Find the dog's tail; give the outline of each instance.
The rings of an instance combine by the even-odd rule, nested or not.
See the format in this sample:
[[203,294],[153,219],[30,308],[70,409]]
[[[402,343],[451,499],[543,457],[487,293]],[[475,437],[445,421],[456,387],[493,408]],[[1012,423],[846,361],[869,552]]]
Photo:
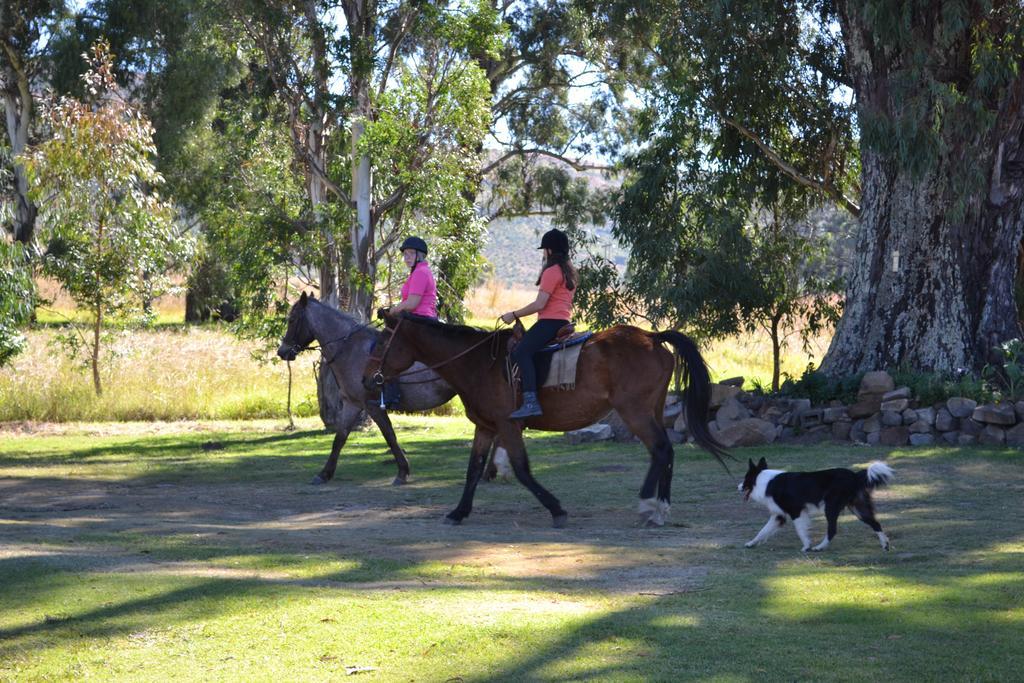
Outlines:
[[888,485],[894,477],[894,471],[886,464],[879,462],[874,462],[869,466],[867,470],[860,473],[864,480],[864,486],[869,489],[878,488]]

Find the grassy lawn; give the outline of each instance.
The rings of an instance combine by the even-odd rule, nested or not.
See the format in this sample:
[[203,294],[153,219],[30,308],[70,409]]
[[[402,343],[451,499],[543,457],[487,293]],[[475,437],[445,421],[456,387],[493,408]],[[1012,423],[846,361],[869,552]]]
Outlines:
[[639,444],[566,445],[558,436],[530,437],[533,471],[571,513],[568,529],[552,530],[547,512],[515,482],[480,485],[473,514],[462,527],[443,526],[439,520],[458,500],[471,430],[462,418],[399,417],[399,436],[413,464],[411,484],[390,487],[394,471],[380,437],[370,432],[353,435],[342,457],[337,480],[319,488],[306,485],[325,457],[331,439],[308,424],[296,433],[217,426],[150,435],[125,428],[81,426],[52,434],[0,434],[0,680],[327,680],[358,674],[361,680],[411,681],[480,680],[1015,680],[1024,666],[1024,517],[1019,513],[1024,485],[1021,453],[1007,450],[885,450],[848,446],[750,448],[739,453],[792,469],[861,465],[883,458],[897,470],[896,484],[877,495],[880,520],[893,540],[893,551],[883,554],[870,530],[847,514],[829,551],[802,556],[795,533],[787,529],[758,550],[741,547],[765,522],[762,509],[743,505],[735,489],[738,466],[730,477],[699,450],[678,449],[672,525],[658,530],[636,528],[632,509],[647,459]]

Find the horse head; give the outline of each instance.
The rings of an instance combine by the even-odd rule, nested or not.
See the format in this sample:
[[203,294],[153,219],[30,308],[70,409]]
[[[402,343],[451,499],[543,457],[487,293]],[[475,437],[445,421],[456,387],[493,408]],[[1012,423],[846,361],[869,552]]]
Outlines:
[[406,370],[414,363],[415,359],[403,325],[406,314],[392,315],[383,308],[377,316],[385,322],[385,330],[376,345],[364,370],[363,381],[364,387],[368,389],[379,389],[384,383],[393,379]]
[[289,312],[286,331],[276,354],[283,360],[290,361],[295,359],[298,353],[306,349],[316,339],[309,321],[307,312],[310,302],[316,302],[316,297],[303,292],[299,300],[293,304]]

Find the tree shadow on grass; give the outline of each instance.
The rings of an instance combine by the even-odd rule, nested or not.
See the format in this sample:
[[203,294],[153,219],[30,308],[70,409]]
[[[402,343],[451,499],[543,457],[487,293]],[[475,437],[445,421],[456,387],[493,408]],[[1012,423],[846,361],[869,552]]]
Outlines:
[[[500,602],[502,590],[603,595],[623,591],[623,577],[639,577],[630,606],[583,619],[528,648],[512,647],[484,673],[456,672],[465,679],[677,679],[711,677],[791,679],[972,678],[1008,681],[1024,663],[1012,644],[1019,635],[1022,569],[1020,543],[1024,535],[1018,494],[1024,482],[1016,461],[982,452],[904,456],[902,451],[766,449],[769,462],[802,470],[864,462],[885,457],[897,465],[897,483],[878,497],[883,523],[894,537],[894,552],[882,554],[868,529],[847,515],[840,521],[840,535],[826,554],[805,556],[796,551],[796,535],[786,529],[766,547],[748,551],[738,547],[764,523],[762,511],[742,507],[713,462],[686,462],[677,495],[690,507],[688,526],[651,532],[628,527],[608,528],[608,508],[633,500],[645,463],[641,449],[607,445],[582,449],[543,444],[545,486],[571,500],[585,522],[568,530],[547,530],[543,511],[518,484],[481,490],[477,514],[457,530],[436,523],[460,488],[465,439],[410,438],[424,452],[422,480],[406,489],[389,490],[380,474],[379,448],[357,447],[349,471],[362,484],[345,488],[346,499],[299,497],[270,485],[252,486],[245,474],[268,457],[276,474],[296,465],[297,456],[247,455],[194,472],[198,480],[178,486],[165,526],[130,527],[133,507],[97,508],[78,527],[67,529],[67,515],[58,509],[11,517],[18,525],[3,536],[32,546],[50,525],[64,530],[80,551],[55,543],[52,554],[0,560],[0,586],[26,606],[72,591],[82,576],[134,571],[139,562],[156,561],[164,571],[181,561],[218,571],[233,557],[263,557],[272,569],[301,568],[303,555],[332,553],[355,561],[291,578],[264,574],[255,578],[184,576],[183,586],[0,629],[12,652],[51,647],[55,637],[74,632],[98,640],[144,628],[156,614],[187,621],[221,613],[235,597],[285,590],[297,594],[326,585],[371,595],[387,582],[409,582],[404,591],[432,590],[415,577],[436,574],[430,563],[457,562],[499,545],[592,550],[606,559],[578,574],[511,573],[502,567],[483,576],[469,572],[438,581],[438,587],[492,591]],[[705,575],[647,596],[641,584],[682,565],[704,566]],[[162,477],[144,474],[115,482],[120,486],[149,486]],[[259,514],[234,519],[230,505],[262,504]],[[233,483],[210,493],[204,488],[222,477]],[[624,472],[601,469],[620,462],[630,463]],[[333,532],[347,527],[351,536],[339,538]],[[298,513],[300,524],[283,525]],[[643,565],[653,571],[630,573]]]

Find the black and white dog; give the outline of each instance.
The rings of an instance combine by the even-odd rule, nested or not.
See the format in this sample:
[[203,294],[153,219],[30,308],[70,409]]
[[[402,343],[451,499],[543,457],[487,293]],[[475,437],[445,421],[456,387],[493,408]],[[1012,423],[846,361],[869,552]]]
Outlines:
[[[789,473],[779,470],[768,469],[765,459],[761,458],[757,464],[748,459],[749,467],[744,480],[739,486],[745,500],[751,499],[766,506],[772,516],[757,535],[746,544],[747,548],[763,543],[785,524],[787,517],[793,520],[794,527],[803,544],[802,551],[826,549],[836,534],[838,517],[843,508],[848,508],[861,520],[875,531],[884,550],[889,550],[889,541],[875,517],[871,491],[889,483],[895,475],[890,467],[880,462],[872,463],[867,470],[852,471],[848,469],[839,468],[810,472]],[[809,531],[811,513],[824,510],[828,526],[826,538],[813,548]]]

